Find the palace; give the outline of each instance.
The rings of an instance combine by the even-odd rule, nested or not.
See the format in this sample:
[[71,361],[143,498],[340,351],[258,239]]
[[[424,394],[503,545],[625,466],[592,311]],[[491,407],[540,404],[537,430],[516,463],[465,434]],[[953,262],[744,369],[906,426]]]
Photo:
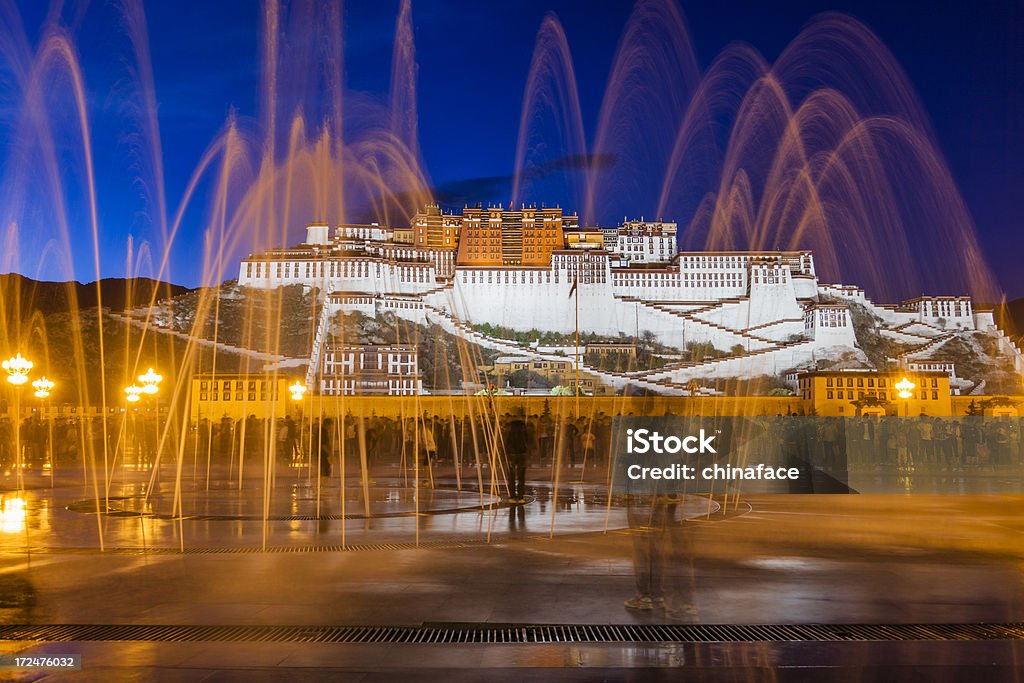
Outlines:
[[[966,296],[917,297],[900,305],[876,305],[857,286],[820,283],[810,250],[678,252],[675,223],[629,220],[614,228],[580,227],[578,218],[555,207],[468,207],[459,212],[446,212],[433,204],[416,213],[408,229],[363,225],[309,225],[304,244],[251,255],[240,262],[239,285],[260,288],[300,285],[322,291],[325,303],[313,348],[308,380],[319,387],[325,327],[338,311],[360,311],[370,316],[389,311],[407,320],[439,324],[447,331],[506,355],[522,356],[524,349],[512,341],[488,337],[472,329],[481,324],[521,331],[537,330],[567,334],[576,331],[610,337],[652,335],[661,345],[682,351],[697,342],[729,353],[698,362],[675,362],[653,369],[620,373],[587,368],[587,372],[615,389],[632,385],[665,393],[687,393],[686,385],[694,379],[776,375],[813,368],[816,361],[849,352],[862,355],[854,331],[851,306],[863,307],[881,322],[881,334],[914,349],[902,361],[925,361],[958,331],[989,331],[1014,361],[1017,372],[1024,371],[1021,353],[995,326],[992,311],[980,309]],[[565,355],[538,349],[529,356],[538,361],[565,361]]]

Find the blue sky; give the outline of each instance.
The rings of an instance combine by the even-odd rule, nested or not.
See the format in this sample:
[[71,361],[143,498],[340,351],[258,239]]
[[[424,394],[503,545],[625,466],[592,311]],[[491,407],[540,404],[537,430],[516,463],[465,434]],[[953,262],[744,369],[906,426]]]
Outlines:
[[[845,11],[867,24],[886,44],[907,71],[934,126],[935,134],[976,223],[983,247],[1003,287],[1014,297],[1024,294],[1018,263],[1024,244],[1021,218],[1024,200],[1024,46],[1024,10],[1019,3],[906,2],[750,2],[682,3],[698,62],[704,68],[730,41],[746,41],[772,60],[818,12]],[[538,27],[547,11],[556,12],[566,30],[578,77],[584,123],[591,137],[617,43],[633,3],[550,0],[510,2],[413,1],[412,9],[418,62],[420,133],[423,158],[434,184],[443,185],[511,174],[523,90]],[[167,1],[145,3],[152,52],[169,200],[174,207],[202,153],[233,111],[245,121],[259,116],[260,2]],[[123,276],[127,239],[150,240],[154,233],[132,161],[128,42],[113,2],[98,0],[91,3],[68,2],[59,13],[74,36],[88,87],[102,230],[101,275]],[[397,0],[348,1],[343,8],[346,88],[382,102],[387,93]],[[188,214],[183,234],[175,247],[171,280],[196,285],[195,248],[202,232],[202,211]],[[31,40],[36,40],[47,9],[41,0],[17,3]],[[90,248],[87,241],[73,244],[78,279],[92,280]],[[33,275],[32,255],[22,255],[22,269]],[[507,201],[507,197],[480,196],[478,201]],[[473,108],[452,105],[471,97]],[[75,229],[73,242],[84,240],[84,231]],[[566,197],[549,197],[549,203],[566,202]]]

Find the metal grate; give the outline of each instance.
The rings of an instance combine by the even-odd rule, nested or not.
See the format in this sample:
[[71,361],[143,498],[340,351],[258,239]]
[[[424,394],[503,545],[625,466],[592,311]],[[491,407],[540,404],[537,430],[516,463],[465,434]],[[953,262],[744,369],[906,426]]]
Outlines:
[[245,625],[234,626],[142,625],[117,624],[105,625],[68,624],[64,625],[0,625],[0,640],[56,642],[77,641],[215,642],[416,643],[439,644],[455,643],[518,644],[551,643],[790,642],[819,642],[1024,640],[1024,623],[985,624],[808,624],[800,625],[668,624],[501,624],[479,623],[426,623],[419,626],[267,626]]
[[[183,548],[163,546],[143,547],[119,546],[101,550],[95,547],[65,546],[0,546],[0,553],[27,554],[121,554],[134,555],[157,554],[238,554],[283,553],[301,554],[305,553],[390,551],[428,549],[455,549],[488,546],[500,546],[510,542],[533,541],[550,541],[548,534],[529,534],[512,538],[496,538],[489,541],[485,538],[447,539],[428,540],[419,542],[403,541],[374,543],[332,544],[305,546],[259,546],[187,547]],[[562,538],[587,535],[587,533],[568,533],[558,537]],[[608,530],[611,534],[622,533],[622,530]]]
[[[120,554],[135,555],[158,554],[238,554],[283,553],[301,554],[306,553],[391,551],[425,549],[452,549],[467,548],[491,545],[496,546],[506,543],[510,539],[495,539],[489,543],[486,539],[469,538],[462,540],[455,539],[422,541],[418,543],[397,541],[391,542],[351,544],[332,544],[309,546],[269,546],[265,548],[258,546],[192,547],[181,548],[164,546],[156,547],[132,547],[128,546],[110,547],[103,550],[93,547],[83,547],[39,546],[27,548],[14,546],[0,546],[0,553],[31,554]],[[518,538],[513,540],[549,540],[548,536],[537,535]]]

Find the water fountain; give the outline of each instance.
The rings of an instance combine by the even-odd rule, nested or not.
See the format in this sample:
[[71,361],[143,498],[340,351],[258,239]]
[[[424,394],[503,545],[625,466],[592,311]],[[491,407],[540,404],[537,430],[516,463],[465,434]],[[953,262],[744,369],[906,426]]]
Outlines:
[[[141,0],[122,0],[117,6],[132,52],[131,85],[135,93],[136,154],[155,238],[125,248],[129,275],[172,281],[185,216],[204,211],[204,243],[191,245],[189,255],[203,264],[190,335],[178,338],[161,326],[156,305],[159,289],[136,292],[130,279],[125,297],[131,315],[108,315],[98,282],[95,308],[80,306],[78,288],[67,287],[67,318],[54,330],[15,280],[0,297],[0,338],[9,356],[23,348],[56,383],[60,399],[78,406],[98,407],[75,421],[49,419],[74,454],[81,469],[58,457],[48,475],[83,487],[88,500],[72,507],[94,518],[97,545],[144,542],[186,549],[193,521],[232,520],[242,542],[260,545],[314,543],[327,536],[344,544],[406,533],[388,528],[387,519],[412,519],[411,538],[437,533],[438,522],[426,513],[467,512],[453,528],[465,537],[490,539],[505,489],[501,422],[511,403],[485,392],[429,402],[419,396],[396,400],[390,440],[375,432],[383,417],[365,414],[357,398],[304,396],[296,434],[281,440],[274,420],[192,424],[187,410],[192,376],[214,372],[263,373],[267,357],[281,358],[290,342],[283,328],[289,294],[281,289],[249,293],[237,320],[223,313],[235,294],[218,286],[233,275],[240,254],[289,244],[297,226],[369,215],[384,225],[403,224],[432,197],[431,180],[420,150],[411,0],[402,0],[393,45],[390,92],[385,104],[351,95],[344,82],[343,21],[339,6],[265,0],[262,13],[260,110],[257,122],[232,114],[200,158],[182,197],[168,198],[149,34]],[[626,212],[679,217],[679,241],[690,249],[814,249],[820,268],[836,282],[853,278],[884,298],[942,285],[995,302],[999,288],[986,267],[966,208],[937,149],[926,118],[902,69],[867,27],[840,14],[814,20],[772,63],[748,45],[729,45],[701,74],[680,9],[672,0],[640,0],[621,35],[593,133],[588,141],[571,50],[557,16],[542,20],[523,96],[510,200],[542,200],[535,194],[550,181],[568,188],[585,224],[598,225]],[[23,272],[58,272],[66,280],[101,278],[102,196],[97,192],[86,81],[71,35],[57,10],[34,42],[10,4],[0,8],[0,64],[12,77],[18,105],[7,123],[10,131],[0,221],[4,227],[4,269]],[[612,496],[601,495],[607,472],[566,473],[568,423],[584,430],[636,404],[617,398],[608,413],[588,399],[556,401],[544,458],[553,485],[537,492],[551,508],[551,534],[565,505],[604,509],[600,526],[622,524],[613,518]],[[425,425],[446,433],[453,459],[440,486],[434,461],[419,458]],[[463,375],[446,383],[475,382],[483,362],[479,347],[460,342],[456,351]],[[337,471],[323,478],[315,460],[323,431],[337,445]],[[122,392],[151,366],[165,378],[159,390]],[[419,341],[424,328],[398,317],[389,342]],[[307,323],[296,335],[313,345],[320,304],[309,297]],[[71,232],[86,229],[91,237],[91,254],[72,253]],[[269,375],[292,378],[287,367],[270,362]],[[18,489],[22,488],[21,443],[16,439]],[[331,339],[344,343],[344,325],[330,330]]]

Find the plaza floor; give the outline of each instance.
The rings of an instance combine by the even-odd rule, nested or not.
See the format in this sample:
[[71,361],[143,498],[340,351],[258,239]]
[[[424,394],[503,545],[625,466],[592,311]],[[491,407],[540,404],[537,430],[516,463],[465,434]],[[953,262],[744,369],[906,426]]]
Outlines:
[[[1024,621],[1024,496],[764,495],[714,503],[697,496],[683,507],[692,530],[687,571],[696,612],[683,617],[627,610],[622,603],[635,592],[632,538],[622,504],[593,484],[567,483],[557,489],[534,480],[526,505],[511,506],[487,493],[455,490],[444,477],[414,495],[395,477],[379,475],[371,489],[369,518],[357,485],[347,486],[344,508],[339,487],[307,481],[276,481],[271,493],[250,481],[184,489],[177,506],[171,486],[147,498],[142,477],[115,484],[96,515],[96,488],[73,477],[26,481],[26,490],[3,494],[25,501],[20,521],[11,504],[0,521],[0,625],[75,626],[68,637],[1,641],[2,652],[80,653],[83,665],[78,672],[7,672],[17,680],[401,680],[681,680],[929,680],[1024,679],[1024,651],[1017,637],[857,637],[834,630],[833,637],[797,640],[732,629],[748,625],[1014,624]],[[361,633],[384,633],[399,627],[472,630],[535,625],[721,626],[721,635],[676,642],[557,638],[552,642],[339,642],[337,628],[365,627]],[[173,638],[158,630],[76,639],[73,633],[104,625],[183,627]],[[309,627],[303,638],[286,631],[259,631],[264,627]]]

